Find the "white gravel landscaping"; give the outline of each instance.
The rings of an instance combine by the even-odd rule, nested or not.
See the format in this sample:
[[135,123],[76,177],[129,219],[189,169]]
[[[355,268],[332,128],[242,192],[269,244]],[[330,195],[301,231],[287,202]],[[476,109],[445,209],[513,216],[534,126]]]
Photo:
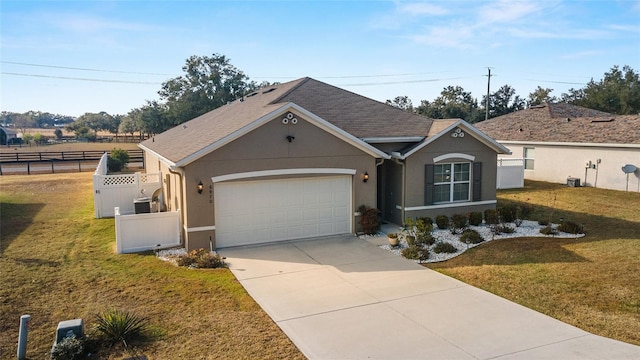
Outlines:
[[[486,240],[478,244],[468,244],[464,243],[459,240],[460,234],[453,235],[449,230],[441,230],[434,226],[434,230],[431,233],[437,242],[441,241],[450,243],[459,250],[454,253],[437,253],[430,251],[429,260],[416,262],[423,263],[441,262],[455,257],[465,252],[466,250],[493,240],[526,237],[574,238],[584,237],[584,234],[571,234],[560,232],[554,235],[545,235],[540,233],[540,229],[544,227],[540,225],[535,221],[524,220],[518,228],[513,222],[505,224],[516,230],[513,233],[494,235],[489,227],[484,225],[478,226],[469,226],[468,228],[475,230]],[[401,238],[399,244],[396,248],[389,245],[380,245],[381,248],[400,256],[403,249],[407,248],[407,243]],[[374,236],[386,237],[386,233],[380,233]],[[556,223],[552,227],[557,228]],[[401,233],[401,229],[398,229],[398,233]]]

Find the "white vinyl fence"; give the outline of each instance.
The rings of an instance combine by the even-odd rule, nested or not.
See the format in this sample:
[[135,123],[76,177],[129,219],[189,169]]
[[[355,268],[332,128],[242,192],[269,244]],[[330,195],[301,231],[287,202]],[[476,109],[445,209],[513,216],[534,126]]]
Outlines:
[[498,159],[497,166],[497,173],[496,188],[499,189],[524,188],[524,159]]
[[151,197],[155,191],[162,187],[162,177],[161,173],[141,173],[117,175],[107,175],[107,154],[105,153],[102,157],[95,172],[93,177],[94,191],[94,200],[95,218],[115,217],[114,208],[119,206],[121,215],[134,214],[134,200],[140,198]]
[[171,212],[166,212],[146,213],[130,215],[121,215],[118,208],[114,209],[115,217],[116,243],[118,254],[139,252],[157,249],[168,248],[181,245],[180,232],[180,210]]

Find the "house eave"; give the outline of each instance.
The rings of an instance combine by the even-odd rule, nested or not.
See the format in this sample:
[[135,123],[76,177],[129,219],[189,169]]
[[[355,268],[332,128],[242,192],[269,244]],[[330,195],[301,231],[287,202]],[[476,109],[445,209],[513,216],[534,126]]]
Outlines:
[[147,152],[153,154],[159,161],[165,165],[170,168],[174,168],[176,167],[176,163],[159,154],[159,153],[150,149],[141,143],[140,142],[137,146],[143,150],[145,152]]
[[370,144],[391,143],[399,143],[418,142],[422,141],[426,138],[423,136],[416,136],[412,137],[378,137],[362,138],[361,140],[365,142]]
[[513,145],[520,145],[543,146],[556,146],[579,147],[590,147],[613,148],[623,148],[640,149],[640,144],[632,144],[610,143],[592,143],[570,142],[555,142],[533,141],[524,141],[502,140],[497,141],[502,144]]
[[258,119],[202,149],[176,162],[174,166],[183,167],[191,163],[252,131],[279,116],[289,111],[295,111],[304,116],[313,124],[374,157],[379,158],[390,159],[389,155],[350,134],[294,103],[289,102],[262,116]]

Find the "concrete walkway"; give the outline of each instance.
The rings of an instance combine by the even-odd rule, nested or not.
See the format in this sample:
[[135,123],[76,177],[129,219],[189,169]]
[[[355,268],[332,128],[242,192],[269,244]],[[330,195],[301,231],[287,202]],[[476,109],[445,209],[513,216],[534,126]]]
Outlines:
[[594,335],[426,268],[378,248],[375,243],[381,239],[362,240],[351,235],[318,239],[284,242],[261,246],[220,249],[221,255],[226,257],[232,271],[248,292],[308,358],[315,359],[640,359],[640,347]]

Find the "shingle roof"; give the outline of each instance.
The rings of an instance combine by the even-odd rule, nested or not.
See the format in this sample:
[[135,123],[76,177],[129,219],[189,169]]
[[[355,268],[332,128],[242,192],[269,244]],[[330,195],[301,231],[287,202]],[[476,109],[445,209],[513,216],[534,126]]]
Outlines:
[[166,131],[142,143],[142,147],[154,152],[170,161],[176,163],[229,136],[252,124],[259,119],[289,103],[293,103],[305,109],[326,121],[358,138],[379,137],[394,137],[427,136],[433,121],[427,118],[406,112],[388,105],[310,78],[303,78],[286,83],[262,89]]
[[577,143],[640,144],[640,115],[617,115],[564,103],[547,103],[536,106],[474,124],[474,126],[493,138],[502,141],[560,142]]

